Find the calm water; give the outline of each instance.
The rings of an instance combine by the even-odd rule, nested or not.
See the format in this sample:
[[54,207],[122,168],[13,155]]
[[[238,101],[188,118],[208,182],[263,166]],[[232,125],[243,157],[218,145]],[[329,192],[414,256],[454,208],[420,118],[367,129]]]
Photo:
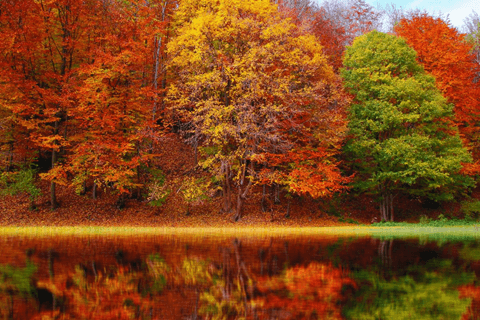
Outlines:
[[378,239],[367,237],[352,238],[331,236],[315,237],[285,236],[263,236],[243,238],[227,237],[193,237],[169,235],[171,236],[74,237],[59,236],[50,238],[3,236],[0,240],[1,255],[0,268],[0,319],[456,319],[480,319],[480,245],[477,239],[432,241],[415,239]]

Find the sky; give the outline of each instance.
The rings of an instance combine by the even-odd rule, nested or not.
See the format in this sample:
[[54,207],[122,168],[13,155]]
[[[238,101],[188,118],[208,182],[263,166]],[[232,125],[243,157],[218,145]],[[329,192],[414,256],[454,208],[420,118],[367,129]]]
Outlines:
[[404,0],[366,0],[366,2],[374,6],[380,5],[384,8],[388,3],[392,3],[399,7],[406,9],[414,9],[416,8],[425,9],[432,14],[441,12],[449,15],[451,24],[461,30],[463,26],[463,21],[473,10],[480,14],[480,0]]
[[[446,15],[448,14],[452,25],[461,31],[463,28],[463,20],[470,15],[473,10],[480,14],[480,0],[365,0],[366,2],[375,7],[379,5],[384,8],[387,4],[392,3],[397,7],[401,7],[406,10],[418,8],[423,9],[432,14],[437,14],[441,12]],[[319,3],[324,2],[321,0],[317,0]]]

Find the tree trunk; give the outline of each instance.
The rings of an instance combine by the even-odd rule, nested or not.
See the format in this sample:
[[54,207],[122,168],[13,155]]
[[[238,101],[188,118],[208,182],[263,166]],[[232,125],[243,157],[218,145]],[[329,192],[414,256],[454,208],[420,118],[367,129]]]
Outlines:
[[34,200],[32,200],[30,201],[29,210],[32,211],[36,209],[36,205]]
[[392,266],[392,256],[393,240],[382,240],[379,244],[378,252],[382,262],[383,268],[382,267],[383,272],[381,273],[385,274],[388,273]]
[[[57,208],[56,193],[56,183],[53,181],[51,181],[50,190],[50,195],[51,209],[54,210]],[[52,149],[51,164],[51,168],[54,169],[57,158],[57,153],[55,149],[55,148]],[[58,135],[58,120],[56,120],[54,126],[54,135]]]
[[154,77],[153,82],[154,92],[154,102],[152,110],[152,121],[154,122],[156,119],[157,108],[158,102],[158,76],[160,60],[160,52],[162,44],[162,36],[161,36],[156,40],[155,41],[157,45],[155,56]]
[[278,184],[275,183],[272,185],[274,197],[274,202],[275,204],[279,204],[281,203],[280,198],[280,188]]
[[390,194],[390,221],[394,222],[394,209],[393,205],[394,195],[392,194]]
[[[51,209],[54,210],[56,209],[58,205],[56,199],[56,183],[52,181],[50,187],[50,195]],[[51,152],[54,153],[55,153],[55,151]],[[53,158],[53,155],[52,156]]]
[[285,218],[289,218],[290,216],[290,211],[291,199],[289,196],[287,204],[287,211],[285,215]]
[[124,194],[120,194],[115,204],[116,208],[120,210],[121,210],[125,208],[126,200],[126,196]]
[[[14,141],[13,137],[10,139],[8,143],[9,147],[8,157],[6,169],[6,172],[10,172],[10,169],[11,171],[13,167]],[[13,125],[11,126],[12,134],[13,136]]]
[[244,200],[242,196],[241,188],[239,185],[238,190],[237,201],[236,210],[234,218],[234,221],[238,221],[241,217],[242,209]]
[[86,181],[87,180],[83,181],[82,186],[82,192],[81,190],[80,195],[85,195],[87,190],[87,185]]
[[95,181],[93,182],[92,193],[92,199],[95,200],[96,200],[96,193],[97,185]]
[[[244,190],[242,192],[242,185],[244,184],[246,177],[246,173],[247,169],[246,167],[247,163],[246,159],[243,164],[242,176],[238,184],[237,206],[234,218],[235,221],[238,221],[241,217],[243,206],[244,201],[252,185],[252,179],[250,178]],[[250,162],[250,170],[252,174],[253,172],[253,162]]]
[[231,211],[232,203],[231,198],[231,194],[230,175],[229,164],[224,162],[222,165],[223,184],[222,188],[223,198],[223,212],[226,213],[230,213]]
[[264,183],[262,187],[262,191],[261,208],[262,212],[266,212],[267,211],[266,206],[266,186]]
[[393,202],[394,196],[389,191],[385,191],[382,195],[382,199],[380,205],[381,222],[382,221],[393,221],[394,217],[394,211]]

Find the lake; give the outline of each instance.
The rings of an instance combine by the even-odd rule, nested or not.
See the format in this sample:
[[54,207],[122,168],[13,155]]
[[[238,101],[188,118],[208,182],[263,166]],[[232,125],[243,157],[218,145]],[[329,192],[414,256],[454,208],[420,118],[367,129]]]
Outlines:
[[9,232],[0,237],[1,258],[0,265],[0,319],[280,319],[480,319],[480,245],[477,235],[454,236],[437,233],[429,236],[402,236],[400,232],[394,237],[383,234],[342,234],[328,233],[303,235],[301,231],[292,234],[286,233],[234,233],[214,234],[189,232],[162,234],[149,233],[90,235],[62,234],[42,235]]

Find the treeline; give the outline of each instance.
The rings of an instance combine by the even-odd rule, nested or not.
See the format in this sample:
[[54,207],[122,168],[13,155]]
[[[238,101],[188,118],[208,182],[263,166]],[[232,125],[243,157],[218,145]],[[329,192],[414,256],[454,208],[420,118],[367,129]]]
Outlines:
[[165,136],[172,133],[178,134],[195,149],[198,166],[210,174],[210,179],[184,178],[182,194],[188,203],[194,203],[216,187],[223,192],[222,210],[240,219],[244,202],[255,185],[273,185],[287,193],[323,197],[351,188],[379,195],[382,220],[393,220],[393,200],[399,192],[441,200],[450,199],[474,186],[474,176],[478,173],[479,47],[478,15],[474,12],[467,20],[468,35],[459,32],[443,19],[415,11],[407,12],[391,6],[381,12],[360,0],[352,0],[347,4],[334,1],[326,2],[320,8],[310,1],[170,0],[139,1],[97,0],[75,1],[10,0],[0,2],[0,131],[2,180],[3,190],[25,191],[36,197],[32,167],[40,167],[39,177],[50,182],[50,202],[53,210],[57,205],[56,185],[67,185],[82,193],[88,188],[105,187],[118,194],[120,199],[144,188],[148,202],[159,204],[169,195],[163,186],[165,177],[152,165]]

